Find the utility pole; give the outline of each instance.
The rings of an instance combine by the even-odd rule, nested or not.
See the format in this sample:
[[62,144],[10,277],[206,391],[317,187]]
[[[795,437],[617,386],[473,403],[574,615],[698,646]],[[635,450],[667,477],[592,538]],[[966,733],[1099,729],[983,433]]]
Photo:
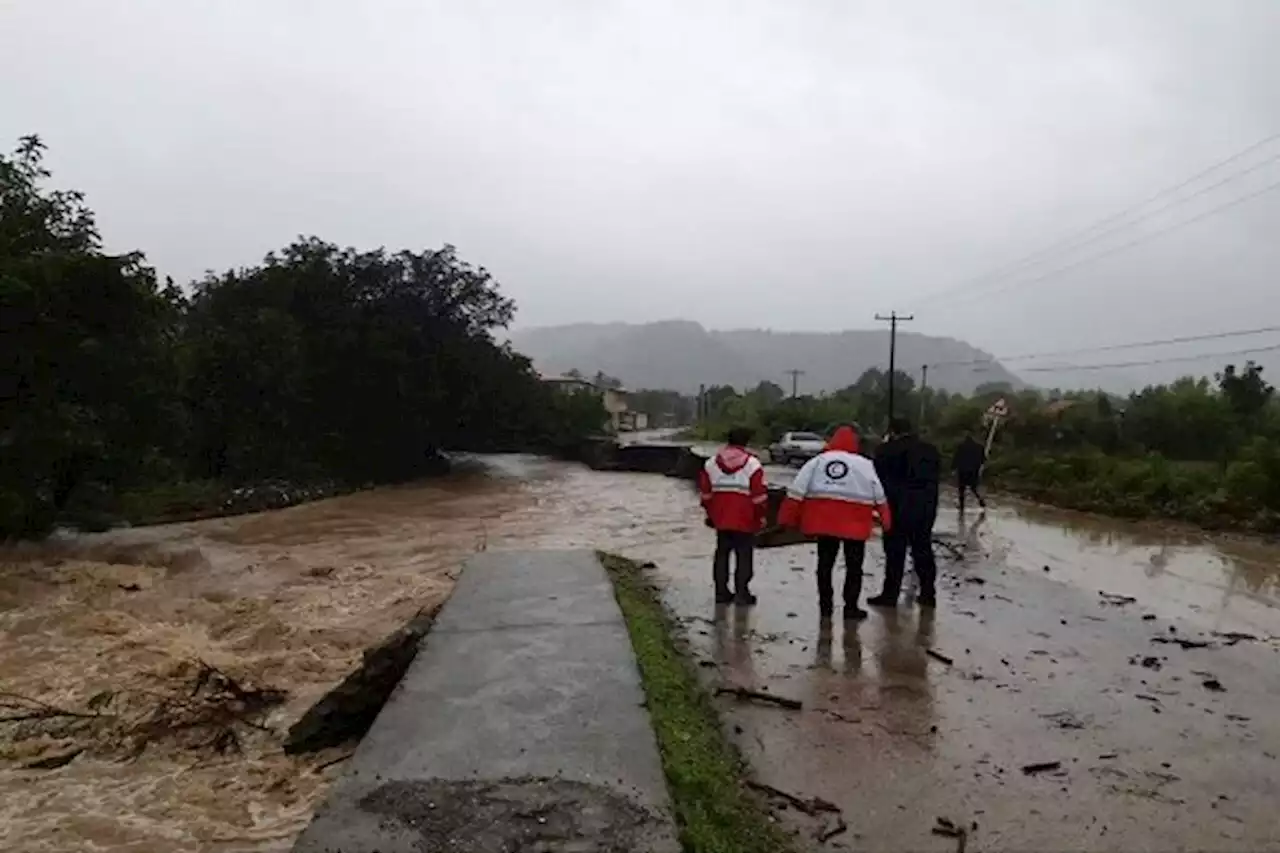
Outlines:
[[701,426],[705,417],[705,397],[706,391],[705,384],[700,384],[695,409],[695,425]]
[[923,429],[926,411],[927,381],[928,364],[923,364],[921,368],[920,405],[920,411],[918,428]]
[[791,376],[792,382],[792,392],[791,397],[795,399],[798,395],[798,378],[806,372],[798,369],[792,369],[783,372]]
[[890,344],[888,390],[888,417],[891,422],[894,416],[894,376],[896,368],[896,337],[898,323],[914,320],[914,315],[897,315],[896,311],[892,311],[889,316],[875,315],[875,319],[879,321],[886,321],[890,323]]

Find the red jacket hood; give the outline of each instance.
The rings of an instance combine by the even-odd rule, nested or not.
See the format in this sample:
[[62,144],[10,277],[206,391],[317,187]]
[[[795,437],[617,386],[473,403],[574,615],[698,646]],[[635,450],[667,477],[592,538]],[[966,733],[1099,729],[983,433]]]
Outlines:
[[835,432],[827,443],[825,450],[836,450],[848,452],[857,452],[859,447],[858,437],[855,431],[849,426],[841,426]]
[[718,467],[726,473],[732,473],[744,467],[753,455],[743,448],[731,445],[725,447],[718,452],[715,458]]

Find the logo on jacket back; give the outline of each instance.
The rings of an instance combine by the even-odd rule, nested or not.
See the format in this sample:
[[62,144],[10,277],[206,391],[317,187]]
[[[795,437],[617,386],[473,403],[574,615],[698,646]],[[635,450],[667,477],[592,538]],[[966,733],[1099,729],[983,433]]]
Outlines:
[[842,460],[837,459],[827,462],[824,468],[824,472],[829,479],[834,480],[840,480],[846,477],[849,472],[849,466]]

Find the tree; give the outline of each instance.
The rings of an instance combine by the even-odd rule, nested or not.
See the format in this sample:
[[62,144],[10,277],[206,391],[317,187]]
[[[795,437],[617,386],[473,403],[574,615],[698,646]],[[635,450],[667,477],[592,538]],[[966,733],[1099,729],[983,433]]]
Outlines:
[[0,156],[0,353],[4,366],[0,398],[0,534],[41,532],[79,494],[101,488],[104,482],[125,484],[136,481],[180,440],[175,419],[177,385],[174,329],[182,298],[171,288],[161,289],[140,253],[111,256],[101,252],[95,222],[80,193],[45,189],[48,172],[42,165],[44,147],[36,137],[24,137],[11,157]]
[[441,448],[493,449],[517,446],[519,435],[550,435],[558,430],[547,394],[527,359],[495,343],[492,332],[510,322],[514,308],[487,272],[460,261],[453,247],[417,252],[355,251],[310,238],[267,256],[262,265],[213,277],[198,285],[189,316],[191,402],[199,425],[198,457],[205,476],[243,480],[272,476],[301,478],[328,475],[355,482],[409,479],[432,470]]
[[598,371],[593,379],[593,383],[597,388],[606,389],[620,389],[624,386],[621,380],[606,374],[602,371]]
[[1241,421],[1250,425],[1254,425],[1273,397],[1274,388],[1262,378],[1263,368],[1252,361],[1247,361],[1243,372],[1238,373],[1234,365],[1228,365],[1220,372],[1215,375],[1219,390],[1223,394],[1232,410]]
[[312,238],[301,239],[256,266],[207,277],[188,299],[168,281],[162,287],[140,253],[109,255],[102,251],[93,216],[79,192],[48,189],[40,140],[27,136],[12,155],[0,157],[0,467],[0,537],[41,533],[69,513],[102,508],[128,490],[191,478],[250,484],[273,478],[342,480],[354,485],[407,479],[441,468],[440,447],[481,450],[563,448],[600,427],[605,415],[597,395],[567,401],[538,379],[528,359],[495,341],[493,332],[509,324],[515,308],[486,270],[462,261],[452,246],[417,252],[355,251]]
[[766,406],[776,405],[782,401],[786,396],[784,389],[776,383],[766,380],[759,383],[749,394],[759,403]]

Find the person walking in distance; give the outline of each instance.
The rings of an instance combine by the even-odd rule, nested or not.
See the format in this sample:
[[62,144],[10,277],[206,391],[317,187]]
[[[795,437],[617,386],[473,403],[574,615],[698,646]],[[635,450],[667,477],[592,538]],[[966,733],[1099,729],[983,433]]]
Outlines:
[[866,542],[877,518],[885,532],[891,528],[891,516],[885,493],[871,460],[858,454],[858,436],[852,427],[842,425],[835,432],[823,452],[806,463],[793,480],[779,515],[781,525],[799,528],[805,535],[817,538],[817,580],[820,615],[825,618],[833,614],[833,570],[839,552],[843,549],[846,570],[843,588],[843,615],[846,620],[864,619],[868,613],[859,607]]
[[934,607],[936,603],[936,565],[932,545],[932,532],[937,513],[940,472],[940,456],[937,447],[915,435],[907,419],[895,418],[876,455],[875,467],[885,491],[894,522],[883,538],[886,564],[882,593],[867,602],[875,607],[896,607],[901,592],[906,556],[909,549],[919,583],[918,603],[923,607]]
[[965,509],[966,492],[971,492],[981,508],[986,508],[985,501],[979,490],[982,472],[986,462],[986,454],[983,445],[976,440],[971,431],[967,431],[964,438],[954,453],[952,466],[957,478],[958,505],[959,513],[963,516]]
[[[755,536],[764,525],[768,495],[761,461],[745,448],[751,437],[751,430],[736,428],[729,432],[727,445],[705,464],[698,477],[701,500],[706,514],[706,524],[716,530],[716,546],[713,564],[715,599],[718,604],[754,605],[757,600],[749,588],[753,575]],[[734,559],[734,589],[729,588],[729,565],[731,554]]]

